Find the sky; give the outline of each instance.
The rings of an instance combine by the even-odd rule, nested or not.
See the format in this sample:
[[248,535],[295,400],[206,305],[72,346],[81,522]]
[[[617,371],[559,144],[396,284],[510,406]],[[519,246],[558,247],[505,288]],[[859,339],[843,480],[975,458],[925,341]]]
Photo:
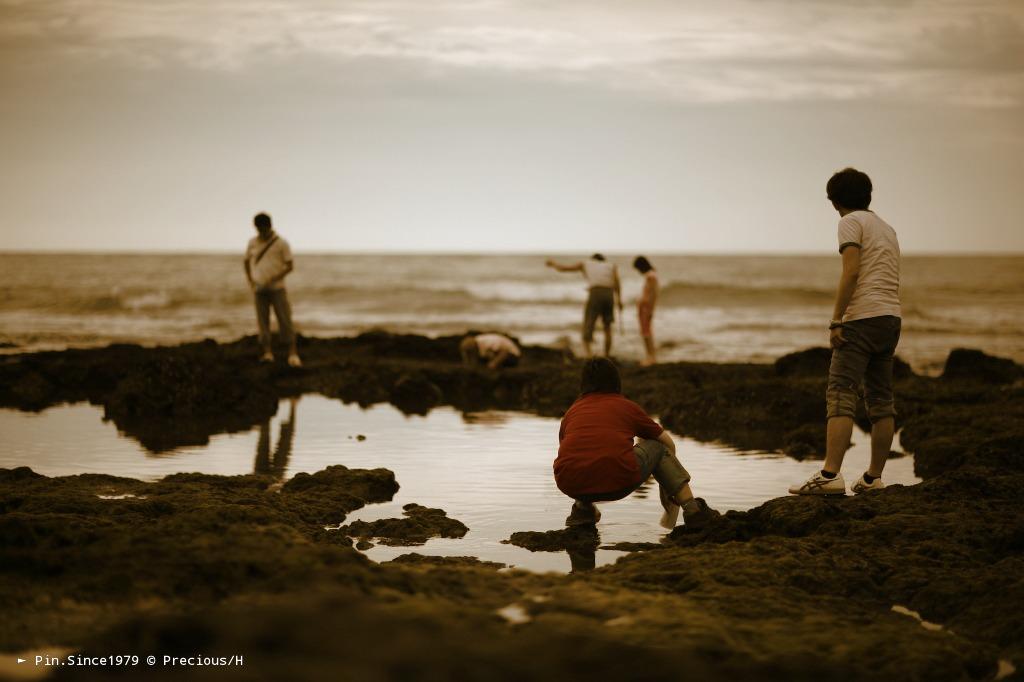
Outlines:
[[834,171],[849,165],[868,172],[875,184],[872,208],[896,228],[904,253],[1024,252],[1024,1],[802,0],[431,0],[0,0],[0,251],[240,251],[252,233],[252,214],[266,210],[296,251],[716,252],[830,252],[836,247],[836,214],[825,198],[825,182]]

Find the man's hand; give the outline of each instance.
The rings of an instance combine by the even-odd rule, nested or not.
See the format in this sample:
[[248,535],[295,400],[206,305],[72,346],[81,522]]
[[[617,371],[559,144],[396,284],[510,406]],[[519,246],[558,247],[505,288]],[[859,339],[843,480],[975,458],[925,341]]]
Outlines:
[[842,332],[843,328],[840,326],[830,329],[830,346],[834,349],[839,348],[846,343],[846,339],[843,337]]

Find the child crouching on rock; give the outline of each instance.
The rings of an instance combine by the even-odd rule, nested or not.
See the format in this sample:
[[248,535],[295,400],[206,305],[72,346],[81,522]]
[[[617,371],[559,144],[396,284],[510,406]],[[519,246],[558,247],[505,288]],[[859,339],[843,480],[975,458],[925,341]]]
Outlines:
[[[566,522],[568,526],[594,524],[601,518],[594,502],[620,500],[635,491],[652,473],[658,482],[664,511],[660,525],[670,529],[675,526],[681,506],[686,526],[702,526],[718,515],[702,498],[694,498],[689,484],[690,476],[676,457],[674,442],[666,430],[648,416],[640,406],[624,397],[621,392],[621,380],[616,366],[607,358],[594,358],[585,363],[582,371],[580,395],[563,417],[559,432],[560,447],[553,466],[556,484],[561,491],[575,500]],[[634,437],[641,439],[634,446]]]

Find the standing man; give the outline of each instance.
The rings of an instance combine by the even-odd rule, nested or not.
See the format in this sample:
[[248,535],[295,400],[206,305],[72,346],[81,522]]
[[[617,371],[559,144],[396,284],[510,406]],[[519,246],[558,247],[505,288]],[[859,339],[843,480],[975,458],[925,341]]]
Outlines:
[[612,345],[612,324],[614,320],[614,308],[617,306],[621,315],[622,307],[620,282],[616,265],[607,262],[602,254],[596,252],[588,261],[569,264],[562,264],[550,259],[545,262],[546,266],[553,268],[560,272],[582,272],[589,285],[588,299],[585,306],[582,336],[585,357],[591,357],[594,328],[598,317],[602,319],[604,334],[604,356],[609,357]]
[[301,361],[297,353],[296,340],[291,317],[291,311],[283,279],[294,269],[290,245],[273,230],[270,216],[265,213],[258,213],[252,221],[259,235],[250,240],[247,247],[244,264],[247,279],[254,294],[259,333],[259,339],[262,349],[261,362],[273,362],[270,327],[270,310],[272,306],[276,315],[281,338],[289,345],[288,365],[292,367],[301,367]]
[[832,175],[827,184],[827,196],[841,217],[838,230],[839,251],[842,257],[842,268],[830,330],[830,342],[833,349],[827,388],[827,448],[824,466],[804,483],[790,487],[789,493],[807,495],[845,495],[845,485],[840,469],[851,438],[856,407],[862,383],[867,414],[872,424],[870,464],[868,470],[851,485],[854,494],[885,487],[880,477],[893,441],[895,412],[892,385],[893,358],[901,330],[901,309],[899,299],[900,248],[894,229],[868,208],[871,200],[872,184],[867,175],[850,167]]

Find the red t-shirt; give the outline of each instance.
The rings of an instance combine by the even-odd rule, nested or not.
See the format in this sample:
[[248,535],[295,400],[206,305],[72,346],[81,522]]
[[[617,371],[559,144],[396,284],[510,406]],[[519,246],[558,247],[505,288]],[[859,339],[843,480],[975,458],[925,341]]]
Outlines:
[[619,491],[639,483],[640,472],[633,450],[635,436],[645,439],[657,439],[664,429],[649,417],[641,407],[620,394],[610,393],[589,393],[578,398],[562,418],[559,434],[560,447],[553,465],[556,484],[561,491],[571,497],[579,495]]

